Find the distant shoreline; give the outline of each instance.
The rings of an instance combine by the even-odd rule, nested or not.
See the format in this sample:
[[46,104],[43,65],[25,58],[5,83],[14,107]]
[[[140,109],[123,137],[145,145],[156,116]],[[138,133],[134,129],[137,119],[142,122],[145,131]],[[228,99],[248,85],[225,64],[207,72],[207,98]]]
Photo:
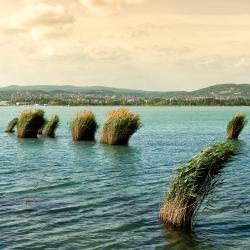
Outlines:
[[124,104],[118,105],[120,104],[114,105],[62,105],[58,104],[54,105],[38,105],[30,104],[28,105],[0,105],[0,108],[11,107],[30,107],[34,108],[39,107],[45,107],[43,108],[50,107],[250,107],[250,105],[122,105]]
[[250,106],[250,84],[224,84],[220,85],[216,85],[206,88],[190,92],[184,91],[165,92],[149,91],[122,89],[111,88],[98,86],[94,87],[79,87],[67,85],[63,86],[47,85],[40,86],[36,85],[32,86],[11,86],[3,88],[0,88],[0,106],[13,105],[22,106],[20,105],[63,106]]

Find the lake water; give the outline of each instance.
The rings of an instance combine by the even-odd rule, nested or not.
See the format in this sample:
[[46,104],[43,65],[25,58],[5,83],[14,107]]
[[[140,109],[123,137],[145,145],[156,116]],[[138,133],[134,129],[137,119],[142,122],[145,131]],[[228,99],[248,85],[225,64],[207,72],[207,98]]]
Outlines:
[[[19,114],[26,107],[0,107],[0,140],[1,144],[0,157],[0,249],[250,249],[250,176],[249,157],[250,123],[241,135],[243,143],[242,153],[222,172],[223,182],[204,203],[199,212],[193,232],[191,233],[168,229],[161,225],[158,219],[159,209],[165,193],[173,176],[180,165],[190,159],[192,155],[208,145],[224,140],[227,121],[237,112],[242,111],[250,116],[250,108],[246,107],[131,107],[130,109],[141,114],[143,126],[132,138],[129,146],[107,146],[98,144],[99,130],[96,143],[73,142],[68,125],[73,116],[82,107],[45,107],[46,115],[58,114],[62,120],[55,139],[17,139],[15,134],[6,134],[2,132],[10,119]],[[86,107],[96,113],[100,125],[103,121],[107,112],[117,107]]]

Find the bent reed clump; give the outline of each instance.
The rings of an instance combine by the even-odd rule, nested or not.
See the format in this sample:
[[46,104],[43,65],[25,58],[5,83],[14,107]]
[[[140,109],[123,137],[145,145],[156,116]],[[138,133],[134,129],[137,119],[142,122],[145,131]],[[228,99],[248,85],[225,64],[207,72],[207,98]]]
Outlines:
[[116,145],[127,145],[131,137],[141,126],[140,115],[131,113],[128,109],[124,108],[120,108],[118,109],[113,111],[109,113],[108,113],[106,122],[104,123],[102,131],[101,138],[100,142],[103,144]]
[[46,122],[42,130],[42,134],[47,137],[55,137],[55,132],[59,125],[60,120],[58,116],[56,115],[55,115],[51,117],[51,119]]
[[84,140],[88,141],[92,141],[95,140],[95,134],[97,130],[98,126],[95,116],[93,112],[87,111],[84,110],[84,111],[77,112],[71,124],[71,131],[73,139],[73,140],[78,141]]
[[40,109],[34,110],[30,109],[32,110],[26,110],[21,113],[17,124],[17,133],[18,137],[23,138],[36,138],[38,133],[39,129],[42,128],[45,122],[44,113],[44,111]]
[[[191,229],[193,224],[194,217],[204,199],[214,187],[217,182],[220,172],[226,165],[228,163],[233,160],[235,155],[239,153],[239,149],[237,141],[233,140],[228,140],[225,142],[215,144],[197,154],[188,162],[181,167],[174,178],[167,193],[164,201],[160,210],[160,220],[164,223],[176,227],[186,229]],[[237,126],[232,126],[232,135],[239,135],[238,131],[242,130],[246,122],[243,122],[244,125],[240,125],[241,129]],[[242,121],[246,121],[245,115]],[[234,139],[238,137],[231,137]]]
[[239,136],[241,132],[247,123],[246,115],[243,113],[237,113],[229,122],[227,128],[227,138],[230,139],[238,139]]
[[11,133],[15,132],[14,129],[18,122],[18,118],[13,118],[8,124],[8,125],[5,130],[6,133]]
[[173,180],[160,211],[160,218],[163,223],[171,225],[175,227],[190,229],[192,226],[194,216],[206,195],[210,192],[216,182],[216,177],[224,167],[232,158],[237,152],[237,146],[232,142],[226,142],[224,143],[216,144],[204,150],[192,158],[189,162],[185,164],[178,170],[177,174]]

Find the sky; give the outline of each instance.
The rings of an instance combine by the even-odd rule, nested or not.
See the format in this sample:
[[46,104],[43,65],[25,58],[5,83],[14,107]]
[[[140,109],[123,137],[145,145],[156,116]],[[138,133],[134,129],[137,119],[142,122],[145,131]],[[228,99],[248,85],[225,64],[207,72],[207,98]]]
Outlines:
[[0,0],[0,86],[14,85],[60,84],[69,84],[83,86],[97,85],[124,88],[167,91],[176,90],[193,90],[215,84],[230,83],[250,83],[250,5],[249,0],[212,0],[208,1],[200,0],[53,0]]

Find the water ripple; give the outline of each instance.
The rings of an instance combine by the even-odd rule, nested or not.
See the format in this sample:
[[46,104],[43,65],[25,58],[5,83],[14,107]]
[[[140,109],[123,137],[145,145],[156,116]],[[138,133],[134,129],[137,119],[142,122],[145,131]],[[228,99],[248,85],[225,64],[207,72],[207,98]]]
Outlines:
[[[223,171],[223,182],[204,203],[198,215],[195,230],[191,233],[170,229],[160,224],[158,217],[159,208],[170,181],[180,165],[205,146],[225,137],[225,122],[237,111],[244,111],[250,115],[250,108],[242,108],[170,108],[130,107],[142,114],[144,126],[132,139],[129,147],[116,147],[101,145],[97,142],[72,142],[69,131],[68,122],[79,108],[45,107],[49,115],[57,112],[62,121],[56,139],[47,140],[43,138],[27,140],[17,139],[15,135],[0,134],[0,139],[2,143],[0,169],[0,249],[193,249],[250,249],[250,195],[249,178],[250,174],[249,161],[249,144],[245,144],[241,155]],[[20,108],[5,107],[0,109],[0,115],[8,121],[19,113]],[[105,113],[112,107],[91,107],[97,114],[98,122],[103,121]],[[241,136],[246,143],[250,138],[249,128]],[[0,124],[0,131],[3,131],[6,124]]]

